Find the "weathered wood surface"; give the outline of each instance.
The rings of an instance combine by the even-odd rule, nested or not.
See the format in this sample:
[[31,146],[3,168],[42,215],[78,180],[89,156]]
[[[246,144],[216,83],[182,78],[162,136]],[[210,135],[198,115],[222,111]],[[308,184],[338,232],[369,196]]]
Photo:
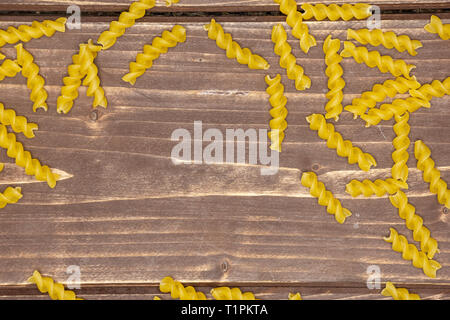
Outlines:
[[[214,284],[247,286],[265,298],[284,298],[297,287],[305,298],[382,298],[377,290],[366,289],[367,268],[372,265],[380,266],[383,281],[399,283],[428,298],[450,298],[450,263],[449,215],[428,191],[411,153],[408,195],[442,250],[435,258],[443,265],[436,279],[430,279],[395,252],[382,239],[392,225],[412,241],[412,237],[388,199],[352,199],[344,193],[346,183],[355,178],[389,177],[393,134],[391,121],[369,128],[346,112],[336,126],[342,134],[375,156],[378,162],[378,168],[366,174],[335,155],[308,127],[304,117],[314,112],[323,112],[326,89],[322,45],[328,33],[345,40],[347,28],[362,28],[366,22],[313,22],[308,24],[319,44],[306,55],[301,52],[295,39],[289,37],[296,56],[314,83],[310,90],[298,93],[278,65],[270,38],[272,23],[224,23],[224,27],[238,41],[268,59],[271,65],[270,74],[282,73],[289,102],[288,129],[278,175],[260,176],[261,165],[174,165],[169,157],[175,142],[169,139],[176,128],[184,128],[193,133],[193,120],[202,120],[204,130],[215,127],[223,132],[228,128],[266,128],[270,119],[263,71],[251,71],[226,57],[206,35],[201,23],[185,23],[189,39],[154,62],[154,66],[132,87],[120,80],[142,46],[173,24],[144,22],[129,29],[113,48],[99,55],[97,62],[110,107],[92,114],[91,103],[83,88],[70,115],[57,115],[55,104],[67,66],[80,43],[96,37],[109,24],[86,22],[81,29],[30,42],[24,45],[35,57],[47,82],[50,111],[32,113],[25,80],[20,76],[0,82],[1,102],[40,125],[35,139],[18,138],[34,156],[63,173],[64,178],[53,190],[27,176],[2,151],[0,161],[8,163],[0,176],[1,185],[21,185],[25,197],[17,204],[2,209],[0,217],[0,297],[41,297],[25,279],[36,269],[63,282],[67,279],[66,268],[70,265],[80,265],[82,286],[87,298],[153,297],[157,292],[155,285],[167,274],[185,283],[208,288]],[[449,44],[422,30],[426,20],[415,20],[413,15],[409,21],[384,21],[382,27],[420,39],[424,45],[416,57],[383,50],[418,66],[414,73],[422,83],[449,76]],[[449,124],[449,97],[432,100],[432,108],[418,111],[411,116],[411,140],[422,139],[432,148],[432,155],[446,180],[450,181]],[[300,172],[313,169],[353,214],[344,225],[339,225],[300,184]],[[391,77],[347,59],[343,61],[346,103],[374,84]],[[15,48],[6,45],[1,51],[9,57],[15,58]],[[14,23],[1,22],[0,29]]]

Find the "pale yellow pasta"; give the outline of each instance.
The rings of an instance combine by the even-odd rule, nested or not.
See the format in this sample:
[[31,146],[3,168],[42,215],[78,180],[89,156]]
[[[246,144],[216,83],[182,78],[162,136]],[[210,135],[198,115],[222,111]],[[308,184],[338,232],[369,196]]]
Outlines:
[[187,300],[206,300],[206,296],[201,292],[197,292],[192,286],[184,287],[180,282],[176,281],[170,277],[166,277],[161,280],[160,285],[160,291],[164,293],[171,293],[171,297],[174,299]]
[[214,299],[219,300],[257,300],[252,292],[247,292],[243,293],[239,288],[219,287],[211,290],[211,292],[210,292]]
[[7,204],[13,204],[18,202],[23,196],[21,192],[21,188],[19,187],[14,187],[16,188],[11,187],[7,187],[4,192],[0,192],[0,208],[4,208]]
[[419,295],[410,293],[406,288],[396,288],[392,282],[386,282],[386,287],[382,290],[381,294],[384,296],[390,296],[395,300],[420,300],[420,299]]
[[431,33],[438,34],[441,39],[445,40],[449,40],[450,38],[450,24],[443,24],[440,18],[432,14],[431,18],[430,23],[425,26],[424,28],[427,32]]
[[65,290],[63,285],[60,283],[56,283],[52,278],[48,277],[43,277],[36,269],[32,276],[28,280],[28,282],[34,283],[37,287],[41,293],[48,293],[52,300],[84,300],[80,298],[77,298],[74,292],[69,290]]
[[327,5],[323,4],[313,4],[305,3],[300,6],[305,11],[302,18],[306,19],[310,19],[323,20],[328,18],[329,20],[334,21],[341,19],[347,21],[353,18],[361,20],[367,18],[372,15],[371,10],[371,5],[366,3],[348,4],[344,4],[340,5],[336,4],[331,4]]

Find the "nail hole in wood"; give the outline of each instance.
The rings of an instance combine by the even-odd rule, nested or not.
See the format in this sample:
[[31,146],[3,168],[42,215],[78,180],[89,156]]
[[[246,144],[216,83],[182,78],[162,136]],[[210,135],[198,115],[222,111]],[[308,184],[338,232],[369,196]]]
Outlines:
[[225,273],[227,272],[229,267],[227,261],[223,261],[221,265],[222,272]]
[[92,121],[97,121],[99,116],[98,113],[98,111],[97,110],[93,110],[90,114],[90,116],[89,116]]
[[316,164],[312,165],[312,170],[314,171],[318,171],[320,169],[320,165],[319,164]]
[[445,206],[442,210],[443,214],[448,214],[448,210]]

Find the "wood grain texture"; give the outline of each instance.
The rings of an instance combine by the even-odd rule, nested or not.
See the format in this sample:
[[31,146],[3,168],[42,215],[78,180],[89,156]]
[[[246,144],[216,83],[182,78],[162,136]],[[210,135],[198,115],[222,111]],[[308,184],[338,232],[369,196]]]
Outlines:
[[[0,217],[0,297],[39,297],[25,281],[35,268],[63,283],[67,279],[66,268],[70,265],[80,265],[82,286],[88,298],[102,298],[101,286],[133,288],[132,296],[109,289],[103,297],[125,298],[140,295],[139,284],[152,289],[144,293],[151,299],[157,292],[155,285],[165,276],[170,275],[180,281],[209,288],[213,284],[248,286],[265,297],[284,298],[294,286],[307,298],[382,298],[376,290],[367,290],[367,268],[372,265],[380,266],[383,281],[400,283],[426,297],[448,299],[450,294],[450,241],[449,237],[450,215],[440,206],[417,171],[411,145],[409,197],[442,249],[436,258],[443,266],[436,279],[430,279],[395,252],[382,239],[393,225],[412,242],[412,236],[387,198],[353,199],[344,193],[346,183],[355,178],[384,178],[390,175],[393,129],[391,120],[369,129],[346,112],[335,126],[344,136],[376,157],[379,167],[367,174],[335,155],[308,127],[304,117],[314,112],[323,112],[327,82],[322,50],[323,41],[329,33],[344,40],[347,28],[363,28],[365,22],[307,22],[318,43],[307,56],[302,53],[295,38],[289,39],[297,59],[314,82],[310,90],[298,93],[279,66],[269,37],[273,22],[226,22],[223,27],[239,42],[268,59],[271,65],[270,74],[282,73],[288,99],[289,125],[277,175],[261,176],[261,165],[214,164],[173,165],[170,155],[175,143],[169,138],[176,128],[185,128],[192,133],[195,119],[203,122],[203,129],[266,129],[270,118],[263,71],[252,71],[225,57],[224,52],[208,39],[201,23],[184,23],[188,33],[187,42],[171,49],[132,87],[120,80],[143,45],[174,24],[142,22],[129,29],[113,48],[100,54],[96,60],[110,106],[93,112],[84,87],[70,115],[57,115],[55,104],[67,66],[80,43],[95,37],[109,25],[105,22],[86,22],[81,29],[26,43],[25,47],[35,56],[49,92],[49,112],[32,113],[25,79],[20,76],[0,82],[1,102],[40,125],[33,140],[17,137],[33,155],[65,175],[54,190],[24,175],[2,151],[0,160],[7,163],[0,180],[4,188],[11,184],[21,186],[24,196],[20,202],[2,209]],[[422,30],[427,20],[413,20],[405,21],[383,21],[382,27],[420,39],[424,45],[416,57],[380,50],[418,65],[413,73],[423,83],[449,76],[449,44]],[[432,100],[432,108],[420,110],[411,116],[411,140],[423,139],[432,150],[433,157],[446,180],[450,182],[449,97]],[[353,215],[340,226],[300,184],[300,172],[313,169]],[[373,85],[391,77],[344,59],[345,104]],[[5,46],[1,51],[11,58],[15,57],[14,46]],[[17,23],[0,22],[1,29]]]

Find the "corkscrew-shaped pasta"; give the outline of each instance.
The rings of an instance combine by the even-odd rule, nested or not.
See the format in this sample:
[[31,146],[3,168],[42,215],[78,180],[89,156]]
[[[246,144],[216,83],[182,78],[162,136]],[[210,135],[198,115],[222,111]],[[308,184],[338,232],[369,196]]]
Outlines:
[[285,120],[288,114],[288,111],[286,107],[287,102],[287,98],[284,94],[284,87],[281,81],[281,76],[278,74],[275,78],[271,78],[268,74],[264,79],[268,86],[266,91],[270,96],[269,101],[272,107],[270,113],[273,119],[271,120],[269,125],[272,130],[268,133],[269,137],[271,140],[271,144],[270,148],[279,152],[282,150],[281,145],[285,137],[285,131],[287,127],[287,121]]
[[408,241],[405,236],[399,234],[394,228],[390,228],[390,236],[383,239],[387,242],[392,243],[392,249],[397,252],[402,252],[402,258],[406,260],[411,260],[414,267],[423,269],[424,273],[428,276],[432,278],[436,278],[436,271],[440,269],[441,265],[436,261],[430,259],[426,256],[424,252],[418,250],[416,246],[413,244],[408,243]]
[[414,89],[410,90],[411,96],[420,98],[421,99],[431,100],[434,97],[442,97],[445,95],[450,95],[450,77],[448,77],[443,81],[433,80],[431,84],[425,84],[416,90]]
[[69,290],[65,290],[63,285],[60,283],[56,283],[52,278],[48,277],[43,277],[36,269],[33,274],[27,281],[35,284],[41,293],[48,293],[52,300],[84,300],[80,298],[77,298],[74,292]]
[[59,177],[59,175],[52,173],[51,169],[47,166],[42,166],[38,159],[33,159],[29,151],[25,151],[22,144],[16,141],[16,137],[14,133],[9,133],[4,125],[0,123],[0,147],[7,149],[7,154],[9,158],[14,158],[17,165],[25,169],[25,173],[28,175],[34,175],[38,181],[46,181],[51,188],[54,188]]
[[317,44],[315,38],[309,34],[309,29],[307,25],[303,22],[303,18],[301,13],[297,9],[297,5],[296,0],[274,0],[274,2],[280,5],[280,11],[287,16],[286,21],[288,25],[292,28],[292,33],[294,37],[300,40],[300,47],[304,53],[308,53],[309,49]]
[[408,189],[407,183],[396,179],[389,178],[385,180],[378,179],[373,181],[366,179],[362,181],[353,180],[346,185],[346,192],[352,196],[352,197],[356,197],[362,194],[366,197],[369,197],[373,195],[380,197],[386,194],[393,194],[397,192],[401,189]]
[[246,48],[242,48],[237,42],[233,40],[230,33],[225,33],[221,25],[212,19],[210,23],[204,26],[204,30],[208,31],[208,37],[213,40],[215,40],[218,47],[226,51],[227,58],[232,59],[236,59],[240,64],[247,65],[251,69],[262,69],[267,70],[270,66],[268,62],[262,57],[258,55],[252,53],[250,49]]
[[322,182],[318,181],[317,175],[313,172],[306,172],[302,174],[301,180],[301,184],[306,187],[310,189],[310,194],[314,197],[318,198],[319,205],[327,207],[327,212],[334,215],[337,222],[343,224],[346,218],[352,215],[351,211],[343,207],[340,201],[334,197],[331,191],[326,190],[325,186]]
[[111,47],[116,43],[117,39],[123,35],[127,29],[133,26],[137,20],[145,16],[147,10],[153,8],[156,4],[156,0],[140,0],[132,3],[127,11],[122,12],[119,17],[118,21],[112,21],[110,24],[109,30],[102,32],[97,41],[97,43],[101,44],[103,50],[109,49]]
[[386,282],[386,287],[382,290],[381,294],[384,296],[390,296],[395,300],[420,300],[420,296],[416,294],[409,293],[409,291],[405,288],[396,288],[393,283],[389,282]]
[[396,209],[397,207],[400,218],[404,219],[406,223],[406,227],[413,232],[413,240],[420,242],[421,250],[431,259],[434,257],[435,253],[439,252],[437,240],[433,238],[432,239],[429,229],[423,225],[423,220],[420,216],[415,213],[415,207],[408,203],[408,199],[404,192],[400,190],[394,195],[389,197],[392,204]]
[[313,18],[317,20],[323,20],[327,18],[332,21],[340,19],[347,21],[353,18],[360,20],[365,19],[372,15],[369,4],[362,3],[352,4],[345,4],[341,5],[333,4],[328,5],[320,4],[316,4],[314,5],[306,3],[301,5],[301,7],[304,11],[303,18],[307,20]]
[[38,125],[34,123],[28,122],[24,116],[17,116],[14,109],[5,109],[3,104],[0,102],[0,123],[6,126],[10,126],[16,133],[22,133],[28,138],[33,138],[35,135],[33,131],[38,129]]
[[357,47],[352,43],[344,40],[344,48],[341,52],[341,56],[346,57],[353,57],[357,63],[365,63],[368,67],[373,68],[377,67],[382,73],[390,72],[393,76],[398,77],[402,75],[407,79],[411,79],[410,73],[415,67],[414,65],[408,64],[403,60],[395,60],[390,56],[386,55],[382,56],[378,51],[370,51],[366,48],[361,46]]
[[252,292],[247,292],[243,293],[239,288],[219,287],[211,290],[211,292],[210,292],[214,299],[219,300],[257,300]]
[[326,112],[325,118],[330,119],[332,118],[338,121],[343,109],[342,103],[344,95],[343,94],[343,90],[346,84],[342,77],[343,73],[343,70],[340,64],[343,58],[339,55],[338,51],[340,50],[340,40],[331,38],[330,34],[326,39],[323,46],[323,50],[325,54],[325,62],[327,67],[325,72],[328,78],[328,87],[330,91],[326,94],[326,98],[329,100],[325,107]]
[[297,90],[304,90],[311,87],[311,81],[309,77],[305,75],[304,70],[300,65],[297,65],[295,56],[292,53],[292,49],[287,40],[287,35],[284,27],[280,24],[273,26],[272,35],[272,41],[275,45],[274,47],[274,51],[280,58],[280,66],[284,69],[286,69],[288,78],[295,81],[295,86]]
[[440,18],[432,14],[431,18],[430,23],[425,26],[424,28],[427,32],[435,34],[438,34],[441,39],[445,40],[449,40],[450,38],[450,24],[443,24]]
[[189,300],[206,300],[206,296],[202,292],[198,292],[191,286],[185,287],[179,282],[174,280],[170,277],[166,277],[161,280],[160,285],[160,291],[164,293],[169,293],[170,291],[172,299]]
[[408,149],[410,145],[409,132],[410,134],[410,125],[408,124],[409,118],[409,114],[407,111],[403,116],[395,115],[395,119],[396,123],[393,127],[396,136],[393,140],[393,145],[395,150],[392,154],[392,158],[394,162],[391,172],[393,178],[406,182],[408,177],[408,168],[407,163],[409,156]]
[[310,129],[317,131],[320,138],[327,141],[327,147],[331,149],[336,149],[338,155],[342,157],[348,158],[348,163],[352,164],[357,163],[363,171],[369,171],[372,166],[376,166],[377,164],[373,156],[368,153],[364,153],[360,148],[353,146],[352,142],[348,140],[344,140],[341,134],[335,131],[334,125],[327,122],[323,115],[319,114],[312,114],[306,118],[306,119],[310,125]]
[[412,89],[417,89],[420,87],[420,83],[416,79],[413,75],[410,80],[403,77],[399,77],[394,80],[388,79],[382,84],[375,84],[371,91],[363,92],[361,96],[352,100],[352,104],[345,107],[344,109],[352,113],[353,113],[355,119],[359,116],[363,115],[369,107],[370,109],[375,107],[378,102],[382,102],[388,97],[393,98],[397,93],[403,94],[407,92]]
[[417,140],[415,143],[414,153],[417,160],[417,168],[423,172],[423,178],[425,182],[429,183],[431,192],[437,195],[438,202],[443,205],[447,208],[450,208],[450,191],[446,182],[441,179],[441,174],[439,170],[435,167],[435,163],[431,156],[431,152],[428,146],[421,140]]
[[298,293],[292,294],[294,293],[289,293],[288,298],[288,300],[302,300],[302,298],[300,294],[301,293],[296,292]]
[[86,76],[83,81],[83,85],[88,87],[87,91],[86,93],[88,97],[94,96],[93,107],[95,108],[99,106],[106,108],[108,103],[105,94],[104,89],[100,85],[100,80],[98,74],[98,69],[94,61],[97,55],[97,52],[101,50],[101,47],[93,45],[91,40],[86,46],[86,62],[82,66],[81,72],[83,72],[83,67],[87,68],[86,69]]
[[147,69],[151,68],[154,60],[158,59],[160,55],[167,52],[169,48],[173,48],[179,43],[186,42],[186,30],[183,26],[175,25],[171,31],[164,30],[161,37],[155,37],[152,41],[152,45],[145,45],[143,48],[143,52],[138,54],[136,58],[136,62],[131,62],[129,68],[130,69],[129,73],[122,77],[123,80],[133,85],[135,84],[137,78],[143,75]]
[[3,208],[8,204],[13,204],[18,202],[23,196],[21,192],[21,188],[19,187],[11,188],[13,187],[7,187],[3,193],[0,193],[0,209]]
[[21,43],[15,46],[17,53],[17,62],[22,68],[22,74],[27,80],[27,86],[31,91],[30,99],[33,103],[33,110],[35,113],[38,108],[42,108],[47,112],[48,108],[46,101],[48,97],[48,93],[44,88],[45,82],[44,78],[39,74],[39,67],[34,63],[34,59],[32,55],[25,49]]
[[6,76],[7,77],[15,77],[21,70],[22,69],[16,62],[6,58],[0,66],[0,81],[4,80]]
[[361,29],[357,30],[349,29],[347,31],[347,40],[353,39],[362,44],[365,45],[369,44],[376,47],[381,45],[388,49],[395,48],[397,51],[402,52],[406,51],[413,56],[417,55],[416,49],[420,48],[424,45],[418,40],[412,40],[409,36],[405,35],[398,35],[391,31],[384,32],[379,29],[375,29],[371,30],[367,29]]
[[171,6],[171,5],[179,2],[179,0],[166,0],[166,5],[167,7]]

